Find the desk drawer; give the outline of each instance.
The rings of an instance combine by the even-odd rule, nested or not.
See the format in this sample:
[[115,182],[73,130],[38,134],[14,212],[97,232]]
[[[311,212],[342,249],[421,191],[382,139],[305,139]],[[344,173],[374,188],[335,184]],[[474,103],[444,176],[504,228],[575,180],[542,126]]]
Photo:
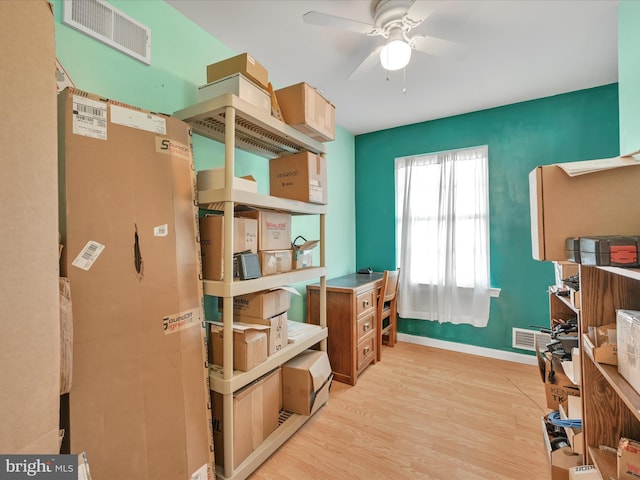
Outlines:
[[375,308],[375,289],[359,294],[356,298],[356,315],[359,316],[363,313],[372,308]]
[[358,343],[357,350],[357,367],[358,371],[362,370],[370,363],[374,360],[376,355],[375,348],[376,339],[375,330],[373,330],[365,339]]
[[357,320],[356,343],[360,343],[363,338],[373,330],[376,326],[376,321],[375,317],[376,313],[375,311],[371,311],[370,313]]

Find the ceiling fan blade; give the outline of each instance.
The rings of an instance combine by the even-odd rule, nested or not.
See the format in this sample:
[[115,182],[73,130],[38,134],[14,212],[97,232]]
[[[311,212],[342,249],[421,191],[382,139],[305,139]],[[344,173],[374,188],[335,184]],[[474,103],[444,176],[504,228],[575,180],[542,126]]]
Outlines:
[[417,51],[431,55],[461,59],[466,54],[468,49],[467,47],[457,43],[428,35],[417,35],[410,39],[410,44],[413,49]]
[[420,24],[430,16],[437,8],[436,2],[433,1],[415,0],[411,6],[407,10],[405,17],[411,21],[414,27]]
[[384,46],[380,45],[373,50],[356,68],[348,77],[349,80],[356,80],[360,78],[365,74],[374,68],[379,62],[379,55],[383,47]]
[[330,27],[351,31],[356,33],[369,34],[375,32],[375,28],[373,25],[345,18],[314,11],[309,11],[303,15],[303,21],[308,24]]

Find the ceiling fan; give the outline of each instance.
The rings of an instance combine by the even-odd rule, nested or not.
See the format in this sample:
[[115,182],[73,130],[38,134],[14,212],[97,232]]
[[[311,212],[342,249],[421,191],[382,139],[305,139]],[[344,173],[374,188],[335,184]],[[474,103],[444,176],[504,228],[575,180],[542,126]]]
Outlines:
[[383,68],[389,71],[402,69],[409,63],[412,50],[433,55],[459,55],[463,49],[460,45],[444,39],[422,34],[409,35],[410,31],[424,22],[436,9],[435,2],[431,1],[411,0],[377,0],[374,5],[374,22],[370,24],[350,19],[314,11],[309,11],[303,15],[304,22],[309,24],[337,28],[371,36],[380,36],[387,40],[384,44],[377,46],[351,74],[349,78],[354,79],[371,68],[379,61]]

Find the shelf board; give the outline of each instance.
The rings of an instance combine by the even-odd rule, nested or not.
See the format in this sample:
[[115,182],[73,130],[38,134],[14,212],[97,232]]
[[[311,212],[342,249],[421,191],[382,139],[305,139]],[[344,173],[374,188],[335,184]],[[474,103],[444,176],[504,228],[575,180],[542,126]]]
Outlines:
[[597,266],[596,268],[624,277],[629,278],[635,280],[640,280],[640,269],[632,268],[609,267],[601,266]]
[[225,94],[213,99],[205,101],[175,112],[173,115],[191,125],[194,132],[211,139],[224,143],[226,126],[225,122],[226,108],[231,107],[235,109],[235,139],[236,147],[267,158],[272,158],[304,151],[309,151],[319,154],[325,153],[325,148],[323,144],[314,140],[288,125],[232,94]]
[[603,480],[617,479],[617,458],[615,454],[598,448],[589,446],[588,449],[589,455],[593,463],[597,468]]
[[319,277],[326,276],[326,267],[311,267],[275,275],[271,275],[249,280],[240,280],[227,284],[223,281],[203,280],[204,295],[222,297],[229,297],[247,294],[280,286],[310,280]]
[[[227,477],[224,474],[224,469],[216,464],[216,477],[220,479],[229,480],[244,480],[252,473],[281,446],[314,415],[317,411],[308,416],[291,413],[286,413],[287,418],[282,421],[274,432],[261,443],[233,472],[231,476]],[[283,412],[280,413],[282,418]]]
[[221,366],[211,366],[209,369],[209,374],[211,390],[221,394],[230,394],[245,386],[289,360],[305,350],[318,343],[327,337],[327,327],[323,328],[319,326],[310,324],[305,324],[298,322],[288,321],[289,324],[293,323],[296,331],[296,341],[293,343],[289,343],[286,347],[274,354],[269,356],[266,361],[246,372],[234,371],[233,377],[229,380],[224,380]]
[[592,352],[586,348],[585,350],[586,356],[590,359],[607,382],[613,389],[619,397],[629,409],[634,416],[640,421],[640,395],[624,378],[617,370],[617,366],[600,363],[594,360]]
[[224,202],[233,202],[237,204],[263,208],[279,211],[283,211],[295,214],[315,215],[326,214],[327,210],[327,205],[316,204],[265,195],[241,190],[231,190],[228,196],[225,189],[216,189],[214,190],[208,190],[198,191],[198,203],[200,208],[211,210],[217,210],[222,211],[224,207]]

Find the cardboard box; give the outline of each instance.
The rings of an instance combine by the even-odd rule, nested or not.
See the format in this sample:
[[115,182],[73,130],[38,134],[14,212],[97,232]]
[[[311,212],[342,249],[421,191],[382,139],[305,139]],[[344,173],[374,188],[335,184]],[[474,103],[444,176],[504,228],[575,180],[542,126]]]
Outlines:
[[211,83],[237,73],[240,73],[264,89],[268,89],[268,70],[247,53],[244,53],[212,64],[207,66],[207,83]]
[[[545,392],[547,403],[547,408],[554,410],[558,410],[560,405],[567,407],[568,396],[580,396],[580,388],[569,379],[564,372],[561,362],[555,359],[551,359],[549,354],[545,354]],[[553,368],[553,380],[550,380],[549,371]]]
[[[201,170],[197,172],[197,190],[201,191],[223,189],[225,186],[225,169],[222,168]],[[233,182],[232,189],[237,190],[241,190],[253,193],[257,193],[257,183],[252,176],[246,176],[242,177],[234,177]]]
[[640,392],[640,311],[620,309],[616,311],[618,371],[636,391]]
[[569,468],[569,480],[602,480],[602,477],[596,467],[592,465],[582,465],[578,466]]
[[335,107],[315,89],[303,82],[274,91],[285,122],[306,135],[320,142],[331,141],[335,139]]
[[[279,420],[279,413],[282,407],[282,370],[278,368],[234,394],[233,403],[233,416],[234,468],[239,466],[277,427]],[[223,403],[221,394],[212,392],[213,416],[213,435],[215,447],[215,463],[224,467],[224,444]]]
[[326,352],[315,350],[307,350],[285,363],[282,367],[283,409],[287,411],[304,415],[310,415],[327,402],[332,377],[330,363]]
[[622,437],[619,443],[617,457],[617,466],[618,480],[637,480],[640,476],[640,442],[628,438]]
[[596,362],[605,364],[618,365],[617,342],[617,328],[615,323],[603,325],[596,327],[588,327],[589,332],[583,335],[583,347],[586,353],[592,357]]
[[[233,328],[233,369],[240,371],[248,371],[267,360],[268,353],[268,347],[269,327],[263,325],[238,323],[234,321]],[[224,327],[222,323],[218,322],[213,322],[210,326],[210,362],[217,365],[223,366],[223,351]]]
[[326,161],[324,157],[308,152],[274,158],[269,161],[270,193],[273,196],[319,204],[327,204],[327,176]]
[[288,287],[280,287],[272,289],[243,295],[235,296],[233,302],[234,315],[240,315],[262,319],[269,318],[287,311],[290,307],[290,295],[295,289]]
[[[631,158],[626,156],[594,161],[564,163],[566,164],[539,166],[529,173],[532,245],[532,257],[538,260],[559,261],[566,260],[565,239],[572,237],[603,235],[634,235],[640,233],[640,205],[635,196],[635,190],[640,181],[640,166]],[[606,166],[626,165],[622,167],[583,173],[586,168]]]
[[269,327],[267,333],[268,337],[267,341],[268,345],[268,355],[272,355],[288,345],[288,317],[287,312],[283,312],[283,313],[264,319],[253,317],[246,317],[242,315],[234,316],[234,325],[236,321],[248,324],[252,324]]
[[49,2],[41,0],[28,2],[0,2],[0,16],[3,22],[0,37],[3,52],[2,87],[0,94],[0,106],[3,116],[0,138],[2,142],[2,174],[0,178],[0,189],[3,205],[2,215],[3,239],[0,253],[3,324],[4,328],[0,347],[3,393],[0,397],[0,407],[3,413],[0,431],[0,451],[4,454],[53,454],[59,451],[60,374],[60,334],[58,274],[58,203],[56,88],[54,77],[55,54],[54,15]]
[[282,250],[291,248],[291,214],[261,210],[255,210],[237,213],[239,216],[256,219],[258,222],[258,251],[269,250]]
[[194,184],[195,180],[190,127],[178,118],[157,114],[78,90],[68,89],[59,94],[60,219],[63,242],[62,275],[68,277],[73,291],[73,386],[70,395],[70,451],[87,452],[94,478],[128,478],[155,480],[162,478],[189,478],[212,467],[211,413],[207,406],[208,390],[202,284],[200,276]]
[[292,249],[286,250],[259,251],[261,271],[263,276],[285,273],[292,270]]
[[[199,219],[202,272],[203,278],[210,280],[223,280],[224,274],[224,216],[220,215],[207,215]],[[257,242],[258,234],[257,221],[253,219],[241,217],[233,217],[234,230],[233,241],[233,253],[249,250],[253,252],[257,252]]]
[[292,245],[293,253],[293,270],[299,269],[308,268],[313,266],[313,254],[312,250],[319,244],[319,240],[305,241],[301,245],[296,245],[294,240]]
[[[564,420],[568,419],[573,420],[582,419],[582,398],[574,396],[569,396],[567,399],[567,405],[566,410],[561,404],[559,407],[559,412],[560,418]],[[572,451],[577,454],[585,455],[583,428],[565,427],[564,429]]]
[[218,97],[218,96],[230,93],[249,103],[264,112],[271,114],[271,98],[268,92],[261,88],[241,74],[237,73],[232,75],[205,85],[199,87],[197,94],[197,101],[201,102]]
[[541,421],[543,441],[549,461],[551,473],[551,480],[569,480],[569,469],[583,464],[583,455],[577,454],[573,452],[570,446],[565,446],[554,449],[551,444],[552,440],[546,428],[546,418],[542,416]]

